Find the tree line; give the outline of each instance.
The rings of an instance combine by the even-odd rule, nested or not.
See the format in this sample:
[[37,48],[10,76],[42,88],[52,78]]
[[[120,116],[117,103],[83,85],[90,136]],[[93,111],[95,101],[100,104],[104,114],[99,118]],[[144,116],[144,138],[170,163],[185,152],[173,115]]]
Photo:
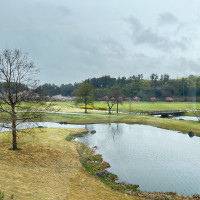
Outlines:
[[[149,77],[149,79],[144,79],[142,74],[130,76],[129,78],[123,77],[114,78],[107,75],[97,78],[92,78],[84,80],[83,82],[86,82],[92,85],[94,89],[94,94],[95,100],[101,99],[102,97],[107,96],[112,93],[113,90],[117,87],[121,91],[121,96],[126,97],[133,97],[137,96],[144,100],[148,101],[152,97],[156,97],[156,99],[163,101],[168,97],[172,97],[180,101],[187,101],[195,97],[200,97],[200,76],[191,75],[187,77],[179,78],[170,78],[169,74],[164,74],[159,76],[155,73],[152,73]],[[47,83],[40,86],[39,89],[45,92],[45,94],[51,97],[52,96],[60,94],[64,96],[76,96],[78,89],[81,85],[81,83],[67,84],[63,84],[59,86],[53,84]]]

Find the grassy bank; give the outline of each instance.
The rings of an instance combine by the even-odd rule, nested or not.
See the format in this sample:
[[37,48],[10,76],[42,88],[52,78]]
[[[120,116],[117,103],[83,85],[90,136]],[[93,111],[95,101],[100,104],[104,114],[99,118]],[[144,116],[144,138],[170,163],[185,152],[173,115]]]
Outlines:
[[187,132],[193,131],[195,134],[200,136],[200,124],[199,122],[180,120],[176,120],[164,118],[159,118],[150,116],[136,115],[74,115],[54,114],[47,114],[49,115],[45,115],[44,121],[55,121],[59,122],[63,121],[64,122],[77,124],[94,123],[123,123],[140,124],[149,125],[161,128],[172,130],[180,131],[184,133],[189,133]]
[[137,190],[137,188],[140,186],[136,185],[122,183],[119,183],[115,180],[117,180],[117,176],[107,171],[106,169],[110,167],[110,164],[104,161],[103,160],[101,155],[99,154],[94,154],[94,151],[87,146],[87,145],[79,143],[78,145],[77,143],[77,149],[79,153],[80,157],[80,160],[85,169],[97,179],[99,180],[110,187],[114,190],[116,190],[126,194],[130,194],[134,195]]
[[1,190],[5,192],[5,200],[11,199],[18,200],[46,200],[54,199],[61,200],[68,199],[72,200],[83,199],[87,200],[94,199],[105,199],[114,200],[119,199],[123,200],[136,199],[140,199],[132,196],[126,196],[126,195],[113,190],[91,176],[82,166],[79,160],[80,158],[76,148],[77,143],[65,141],[65,138],[70,134],[81,134],[84,130],[56,128],[48,129],[47,127],[42,129],[34,129],[31,134],[19,134],[19,147],[23,149],[20,151],[12,151],[8,150],[11,144],[9,133],[0,133],[0,179],[1,177],[0,186]]

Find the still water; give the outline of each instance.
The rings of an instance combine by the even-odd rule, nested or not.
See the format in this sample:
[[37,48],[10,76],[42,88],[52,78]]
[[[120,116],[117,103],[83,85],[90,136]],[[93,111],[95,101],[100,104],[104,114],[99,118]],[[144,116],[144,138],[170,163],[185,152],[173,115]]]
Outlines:
[[89,129],[89,131],[96,130],[95,134],[90,133],[81,138],[76,138],[76,141],[86,143],[89,147],[97,146],[96,154],[102,154],[104,160],[112,165],[108,170],[117,175],[120,181],[140,185],[140,190],[154,192],[176,192],[183,195],[187,195],[200,194],[200,137],[194,137],[190,138],[187,134],[183,134],[176,131],[167,130],[145,125],[115,124],[98,124],[82,125],[62,124],[50,122],[41,122],[37,124],[33,123],[24,124],[21,128],[34,127],[40,126],[49,127],[58,127],[81,128]]
[[[195,121],[199,121],[198,118],[200,119],[200,117],[192,116],[170,116],[167,118],[179,120]],[[154,115],[154,117],[158,117],[161,118],[161,115]]]
[[194,121],[199,121],[197,117],[193,116],[176,116],[172,117],[169,118],[173,119],[181,120]]
[[111,166],[108,170],[118,176],[120,181],[140,185],[140,189],[143,191],[158,192],[175,192],[184,195],[200,194],[200,137],[195,137],[191,138],[186,134],[179,133],[175,131],[166,130],[149,126],[143,125],[113,124],[97,124],[93,125],[86,125],[87,130],[96,130],[96,135],[89,134],[81,138],[75,140],[85,143],[91,147],[96,146],[98,147],[96,153],[102,154],[105,161],[109,162]]

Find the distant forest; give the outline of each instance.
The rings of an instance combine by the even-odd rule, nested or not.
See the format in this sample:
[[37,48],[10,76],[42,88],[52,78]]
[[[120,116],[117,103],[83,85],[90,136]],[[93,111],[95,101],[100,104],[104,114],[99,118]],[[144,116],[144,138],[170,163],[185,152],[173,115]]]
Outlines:
[[[93,85],[95,92],[95,99],[97,100],[107,95],[108,96],[112,95],[113,88],[119,88],[121,94],[124,98],[129,97],[134,97],[138,96],[144,101],[148,101],[152,97],[156,97],[158,100],[163,101],[168,97],[171,97],[178,101],[189,101],[200,100],[200,76],[189,75],[188,77],[172,79],[168,74],[164,74],[159,77],[156,73],[151,74],[149,79],[144,79],[142,74],[130,76],[129,78],[124,77],[114,78],[107,75],[97,78],[91,78],[82,82],[87,82]],[[63,96],[75,96],[76,92],[79,87],[81,83],[67,84],[63,84],[59,86],[53,84],[47,83],[40,86],[39,89],[45,92],[45,94],[51,97],[57,95],[61,94]]]

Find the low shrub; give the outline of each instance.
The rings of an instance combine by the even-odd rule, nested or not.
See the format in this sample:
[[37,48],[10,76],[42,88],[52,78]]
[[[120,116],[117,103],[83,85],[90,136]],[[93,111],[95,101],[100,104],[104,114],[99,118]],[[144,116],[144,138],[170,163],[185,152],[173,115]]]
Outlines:
[[101,110],[107,110],[107,107],[101,106],[99,106],[98,109]]
[[0,200],[3,200],[4,198],[4,192],[0,190]]
[[166,100],[168,102],[173,102],[175,100],[171,97],[167,97]]
[[[93,110],[94,108],[94,106],[86,106],[87,109],[89,109]],[[85,106],[80,106],[80,108],[85,109]]]
[[70,141],[74,140],[73,139],[73,136],[71,135],[67,135],[69,136],[66,136],[65,140]]

